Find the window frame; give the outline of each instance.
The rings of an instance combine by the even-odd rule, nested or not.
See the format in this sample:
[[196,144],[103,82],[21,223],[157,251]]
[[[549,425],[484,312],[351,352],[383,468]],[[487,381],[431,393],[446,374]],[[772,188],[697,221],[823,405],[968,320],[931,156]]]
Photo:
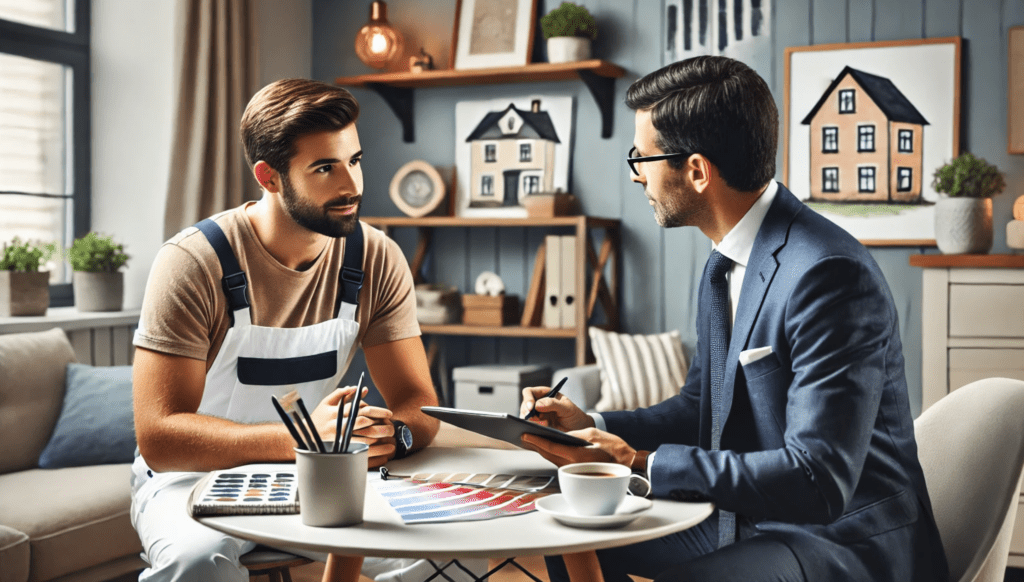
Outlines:
[[[897,181],[896,187],[897,192],[911,192],[913,189],[913,168],[901,166],[897,166]],[[908,179],[906,188],[902,188],[902,180],[904,172]]]
[[[868,153],[877,151],[876,140],[876,126],[873,124],[861,124],[857,126],[857,149],[858,153]],[[865,142],[870,142],[869,146],[865,146]]]
[[[90,58],[91,0],[68,0],[74,14],[74,33],[25,24],[0,18],[0,53],[63,65],[72,69],[71,102],[71,141],[65,145],[72,154],[71,175],[72,204],[73,208],[71,227],[72,238],[79,238],[88,233],[91,227],[91,110],[90,89],[91,79]],[[73,306],[71,283],[50,284],[50,307]]]
[[[897,131],[898,153],[913,153],[913,129],[900,129]],[[904,141],[905,141],[908,146],[904,147]]]
[[[849,89],[840,89],[838,92],[839,105],[838,109],[840,114],[852,114],[856,113],[856,90],[851,88]],[[844,97],[848,95],[849,96],[848,103],[844,102]],[[845,107],[844,105],[849,105]]]
[[[873,166],[858,166],[858,193],[873,193],[877,192],[877,167]],[[866,189],[864,186],[866,180],[870,180],[871,189]]]
[[483,153],[484,163],[497,163],[497,142],[486,142],[482,144],[483,146]]
[[[839,130],[838,126],[822,126],[822,153],[838,153],[839,149],[838,145],[839,141]],[[829,147],[830,143],[832,147]],[[832,139],[830,140],[830,135]]]
[[[822,192],[831,193],[839,193],[839,168],[834,166],[822,167]],[[829,188],[829,184],[834,184],[833,188]],[[830,178],[829,173],[835,174]]]

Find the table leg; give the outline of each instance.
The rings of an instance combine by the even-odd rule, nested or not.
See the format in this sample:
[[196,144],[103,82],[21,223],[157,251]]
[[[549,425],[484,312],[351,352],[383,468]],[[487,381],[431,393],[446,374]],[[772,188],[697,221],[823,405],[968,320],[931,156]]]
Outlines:
[[323,582],[358,582],[363,561],[363,556],[350,556],[331,554],[328,557],[323,577]]
[[563,555],[563,560],[571,581],[576,582],[605,582],[601,571],[599,562],[595,551],[587,551],[578,553],[566,554]]

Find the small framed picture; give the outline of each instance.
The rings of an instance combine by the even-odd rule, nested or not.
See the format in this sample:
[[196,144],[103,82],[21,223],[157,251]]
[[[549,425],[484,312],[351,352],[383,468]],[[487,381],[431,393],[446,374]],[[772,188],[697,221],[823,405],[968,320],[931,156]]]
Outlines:
[[536,0],[457,0],[451,61],[451,69],[468,69],[519,66],[529,64],[531,55],[536,17]]

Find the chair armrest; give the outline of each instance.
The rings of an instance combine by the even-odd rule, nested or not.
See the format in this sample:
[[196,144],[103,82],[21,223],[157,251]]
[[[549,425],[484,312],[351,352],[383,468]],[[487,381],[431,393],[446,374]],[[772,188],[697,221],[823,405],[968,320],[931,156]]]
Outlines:
[[552,383],[556,382],[563,377],[569,377],[561,392],[580,408],[588,412],[594,411],[594,407],[600,398],[600,390],[601,386],[599,365],[591,364],[558,370],[553,374]]

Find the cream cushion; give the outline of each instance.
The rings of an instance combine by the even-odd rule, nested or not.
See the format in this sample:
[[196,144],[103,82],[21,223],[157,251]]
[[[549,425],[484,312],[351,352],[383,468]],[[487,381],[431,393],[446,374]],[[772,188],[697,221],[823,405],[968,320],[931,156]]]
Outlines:
[[0,579],[4,582],[27,582],[29,574],[30,552],[28,536],[19,531],[0,525],[0,563],[3,567],[0,571]]
[[595,407],[595,411],[627,410],[650,406],[674,396],[684,383],[688,367],[678,331],[647,335],[622,334],[591,327],[589,333],[593,351],[601,372],[601,383],[600,398]]

